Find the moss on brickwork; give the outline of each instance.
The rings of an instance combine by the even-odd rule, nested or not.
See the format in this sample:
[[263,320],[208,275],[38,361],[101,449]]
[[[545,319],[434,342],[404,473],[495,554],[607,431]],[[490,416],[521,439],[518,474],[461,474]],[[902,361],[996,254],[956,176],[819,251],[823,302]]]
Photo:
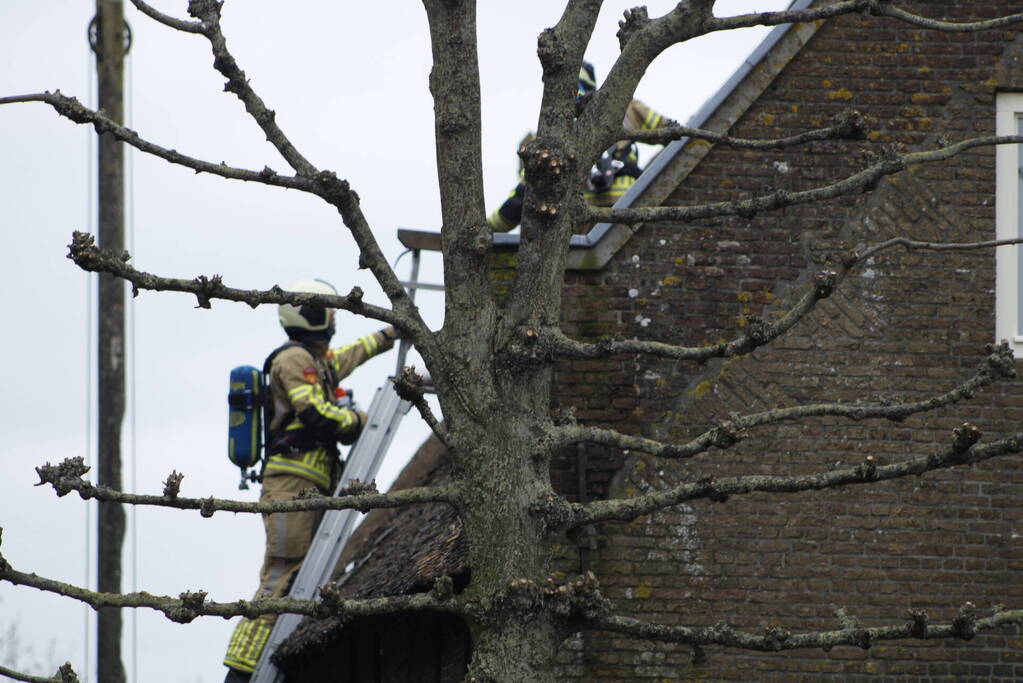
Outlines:
[[[1023,464],[1008,460],[867,488],[782,497],[737,496],[722,504],[702,502],[603,527],[593,569],[622,613],[664,622],[708,626],[722,620],[755,632],[768,623],[791,629],[835,628],[834,606],[845,606],[867,626],[899,622],[913,605],[949,617],[966,598],[981,606],[1023,607],[1023,555],[1013,534],[1023,523]],[[577,406],[580,421],[675,441],[690,439],[735,413],[825,401],[921,400],[947,390],[967,376],[993,338],[994,264],[990,252],[948,255],[887,252],[856,270],[829,300],[772,346],[728,363],[689,364],[622,356],[561,370],[557,401]],[[709,219],[697,225],[645,224],[600,273],[568,275],[564,322],[579,338],[613,334],[696,346],[730,338],[754,315],[773,320],[794,305],[817,272],[844,250],[898,236],[931,241],[970,241],[994,238],[994,153],[982,148],[947,164],[930,165],[882,183],[875,193],[757,215]],[[867,116],[872,128],[864,140],[769,152],[715,146],[670,195],[668,204],[684,205],[816,187],[863,168],[862,152],[895,142],[912,149],[932,149],[943,133],[957,139],[994,133],[994,87],[1023,88],[1023,43],[1002,30],[950,37],[876,17],[857,16],[826,23],[729,132],[744,137],[798,134],[853,106]],[[603,452],[626,466],[599,486],[617,496],[635,496],[704,477],[813,472],[864,461],[892,462],[939,448],[953,427],[967,420],[980,424],[987,440],[1006,436],[1005,424],[1023,422],[1023,394],[1008,386],[977,395],[969,403],[898,423],[848,423],[826,419],[759,429],[728,450],[712,450],[685,462]],[[855,649],[771,655],[710,651],[708,666],[693,666],[689,648],[594,634],[586,661],[577,656],[578,680],[846,680],[866,677],[1001,680],[1023,679],[1023,641],[1011,630],[957,645],[941,642],[887,644],[868,653]],[[1005,13],[1005,3],[941,1],[906,6],[957,22]],[[998,63],[1007,44],[1015,61]]]

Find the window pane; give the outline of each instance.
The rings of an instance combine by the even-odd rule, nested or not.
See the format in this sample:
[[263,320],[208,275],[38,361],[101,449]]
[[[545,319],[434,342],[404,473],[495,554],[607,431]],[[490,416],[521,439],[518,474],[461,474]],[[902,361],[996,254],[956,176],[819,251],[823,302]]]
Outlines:
[[[1023,243],[1017,246],[1017,266],[1016,271],[1018,299],[1017,309],[1017,335],[1023,336]],[[1019,146],[1017,159],[1018,175],[1018,185],[1017,202],[1018,206],[1017,223],[1017,237],[1023,237],[1023,146]],[[1023,136],[1023,116],[1017,115],[1016,120],[1018,133]]]

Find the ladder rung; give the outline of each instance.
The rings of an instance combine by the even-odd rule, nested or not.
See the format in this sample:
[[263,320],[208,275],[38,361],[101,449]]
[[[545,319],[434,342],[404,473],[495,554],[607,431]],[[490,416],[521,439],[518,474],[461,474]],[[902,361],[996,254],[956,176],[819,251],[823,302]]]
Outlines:
[[426,283],[422,283],[410,281],[399,281],[403,286],[409,289],[419,289],[433,291],[444,291],[445,289],[444,285]]

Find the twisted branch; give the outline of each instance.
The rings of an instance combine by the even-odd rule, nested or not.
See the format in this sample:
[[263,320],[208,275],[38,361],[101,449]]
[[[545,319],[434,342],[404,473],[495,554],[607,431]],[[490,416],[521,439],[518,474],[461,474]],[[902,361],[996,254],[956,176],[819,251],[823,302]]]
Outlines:
[[235,94],[244,105],[246,110],[265,134],[267,139],[295,171],[299,175],[312,176],[320,172],[295,147],[276,123],[274,111],[267,108],[262,100],[251,87],[246,75],[228,49],[220,24],[221,3],[216,0],[190,0],[188,10],[190,15],[201,21],[200,31],[210,42],[214,58],[213,67],[227,79],[224,90]]
[[90,234],[74,231],[68,257],[84,270],[112,274],[131,283],[133,295],[137,296],[140,290],[170,291],[194,294],[198,301],[198,307],[209,309],[213,299],[241,302],[254,308],[259,305],[288,303],[298,306],[310,304],[339,309],[392,324],[411,336],[416,330],[415,321],[394,311],[363,302],[361,289],[355,286],[347,296],[291,292],[282,289],[276,285],[268,290],[244,290],[225,286],[219,274],[209,277],[202,275],[190,280],[164,277],[138,270],[128,263],[130,256],[127,252],[117,254],[109,250],[96,246],[94,237]]
[[416,372],[414,367],[406,366],[398,376],[393,379],[394,389],[400,398],[413,404],[422,418],[436,435],[446,446],[451,447],[450,437],[446,429],[438,418],[433,413],[429,403],[425,400],[424,378]]

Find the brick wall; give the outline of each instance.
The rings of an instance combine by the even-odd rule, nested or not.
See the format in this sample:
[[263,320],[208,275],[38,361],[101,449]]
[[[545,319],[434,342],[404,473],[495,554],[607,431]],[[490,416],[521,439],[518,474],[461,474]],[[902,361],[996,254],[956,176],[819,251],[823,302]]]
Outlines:
[[[772,623],[794,630],[838,627],[833,609],[843,607],[870,626],[905,619],[907,608],[926,608],[934,619],[948,620],[967,599],[983,612],[995,605],[1023,608],[1023,477],[1018,459],[1006,459],[871,487],[788,496],[742,495],[722,504],[698,502],[598,530],[599,548],[589,559],[620,611],[668,623],[709,624],[722,620],[755,632]],[[556,404],[574,406],[581,421],[669,439],[690,437],[731,413],[815,402],[925,398],[943,392],[970,375],[993,336],[994,259],[990,253],[948,254],[887,252],[855,271],[835,295],[775,345],[733,361],[683,365],[634,357],[568,362],[559,367]],[[994,238],[994,153],[988,148],[884,182],[874,193],[812,206],[691,225],[646,225],[600,273],[571,272],[566,279],[564,329],[581,339],[613,334],[693,345],[734,337],[748,315],[772,317],[795,302],[812,275],[843,249],[897,235],[944,242]],[[825,24],[731,131],[744,137],[774,137],[806,131],[851,106],[871,117],[870,141],[823,145],[766,153],[716,147],[670,197],[669,205],[725,200],[782,188],[802,191],[850,173],[865,164],[861,149],[892,142],[917,150],[934,146],[942,133],[957,138],[993,134],[996,88],[1019,86],[1022,79],[1003,56],[1019,50],[1011,33],[941,34],[857,14]],[[953,427],[969,419],[991,440],[1018,429],[1023,413],[1021,385],[1001,384],[965,404],[896,422],[820,420],[763,429],[729,451],[713,451],[683,465],[595,449],[586,452],[586,496],[630,495],[705,475],[805,473],[860,462],[870,454],[887,463],[942,448]],[[565,680],[781,680],[911,676],[926,680],[1023,678],[1023,637],[1008,629],[968,642],[888,643],[866,652],[852,647],[764,656],[710,649],[708,665],[692,666],[688,649],[601,634],[577,638],[563,647]],[[962,20],[1023,11],[1023,2],[911,2],[905,6],[931,16]],[[579,495],[578,453],[568,453],[554,479],[571,498]]]

